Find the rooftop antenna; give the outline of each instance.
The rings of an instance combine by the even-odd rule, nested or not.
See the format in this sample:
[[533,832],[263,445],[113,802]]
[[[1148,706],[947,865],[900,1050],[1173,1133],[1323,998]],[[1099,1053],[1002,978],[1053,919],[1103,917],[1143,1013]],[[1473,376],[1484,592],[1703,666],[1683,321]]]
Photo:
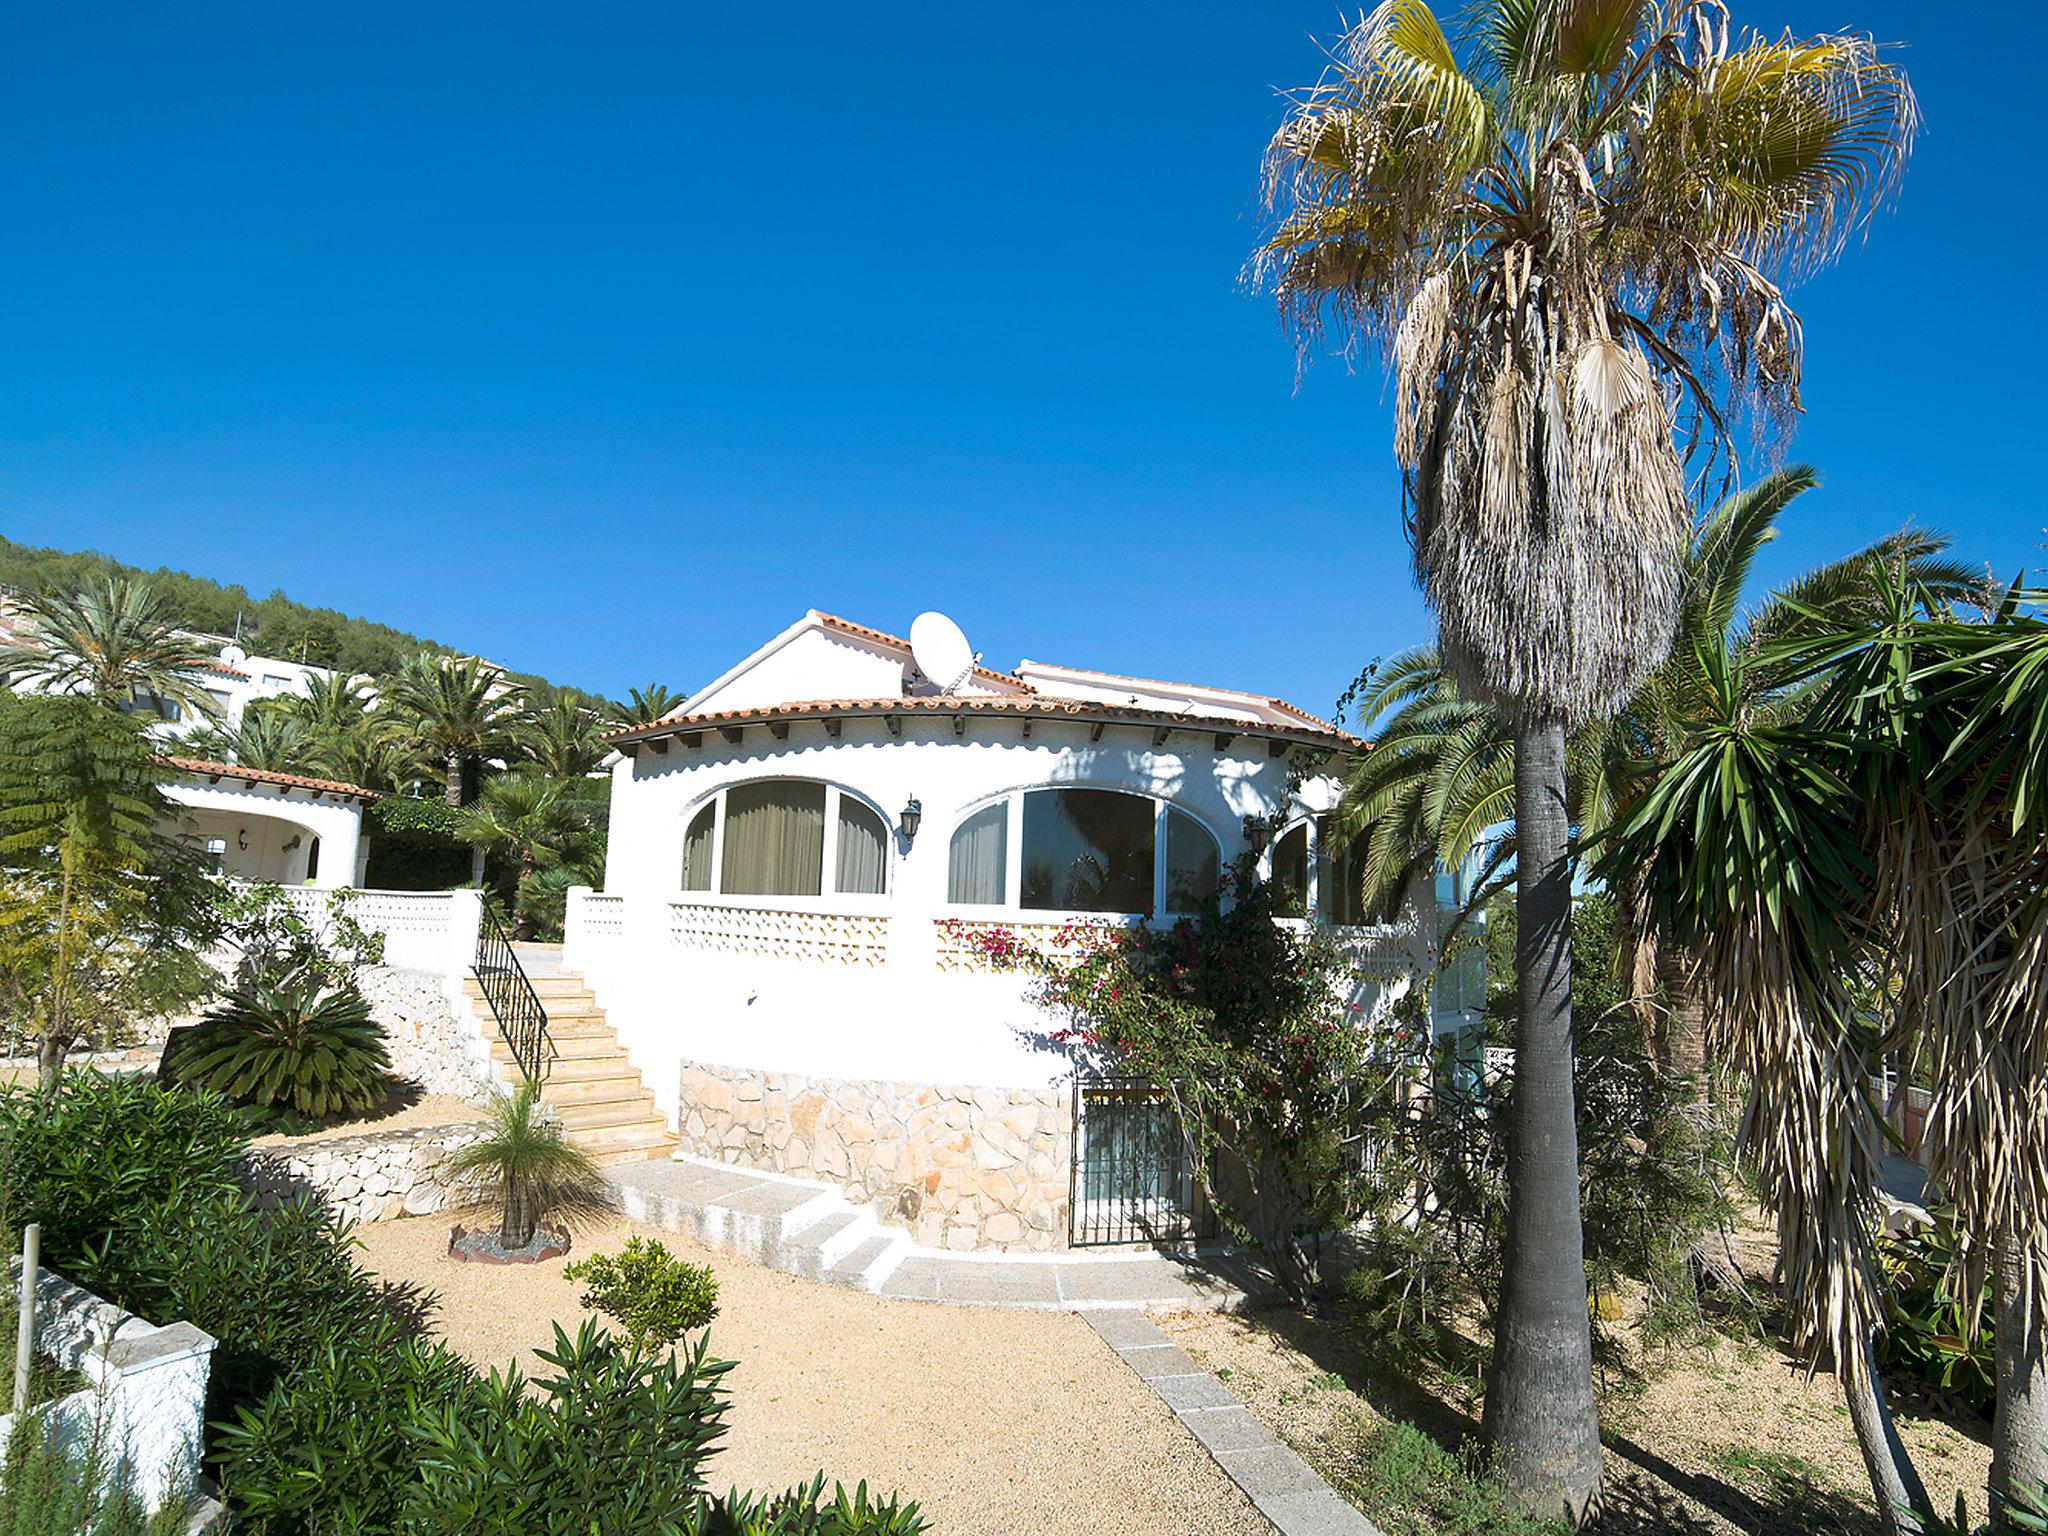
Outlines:
[[928,611],[918,615],[912,624],[909,637],[913,658],[918,668],[943,694],[951,695],[967,681],[978,659],[958,625],[943,613]]

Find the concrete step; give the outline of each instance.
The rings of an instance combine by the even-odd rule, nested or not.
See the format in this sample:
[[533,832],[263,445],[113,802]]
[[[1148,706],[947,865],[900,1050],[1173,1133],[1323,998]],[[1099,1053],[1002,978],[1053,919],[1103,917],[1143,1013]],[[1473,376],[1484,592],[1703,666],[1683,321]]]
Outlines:
[[676,1145],[672,1137],[640,1145],[621,1146],[608,1149],[584,1149],[599,1168],[615,1167],[669,1159]]
[[[573,1035],[559,1039],[549,1036],[555,1047],[554,1055],[559,1059],[588,1059],[612,1057],[625,1062],[625,1053],[613,1034],[607,1032],[603,1034]],[[502,1060],[512,1060],[510,1048],[500,1036],[494,1036],[491,1041],[492,1054]]]
[[807,1279],[820,1280],[828,1269],[859,1244],[864,1234],[863,1214],[850,1208],[823,1217],[781,1244],[785,1262],[791,1271]]
[[644,1121],[632,1125],[609,1127],[595,1127],[571,1131],[568,1139],[601,1165],[669,1157],[677,1142],[659,1122]]
[[558,1107],[581,1106],[629,1101],[651,1105],[654,1098],[637,1073],[625,1072],[613,1077],[562,1080],[552,1075],[544,1082],[543,1097],[545,1101]]
[[901,1261],[906,1244],[902,1234],[879,1234],[868,1238],[837,1262],[826,1269],[820,1277],[827,1283],[869,1292],[877,1291]]
[[652,1095],[644,1094],[634,1099],[595,1103],[554,1104],[557,1121],[573,1136],[578,1131],[635,1125],[662,1126],[665,1135],[665,1123],[654,1113]]
[[[545,1078],[546,1085],[550,1088],[569,1083],[606,1082],[618,1079],[629,1079],[637,1084],[641,1080],[621,1051],[608,1056],[584,1057],[564,1056],[550,1063]],[[508,1054],[493,1052],[493,1060],[501,1067],[510,1068],[512,1064]]]

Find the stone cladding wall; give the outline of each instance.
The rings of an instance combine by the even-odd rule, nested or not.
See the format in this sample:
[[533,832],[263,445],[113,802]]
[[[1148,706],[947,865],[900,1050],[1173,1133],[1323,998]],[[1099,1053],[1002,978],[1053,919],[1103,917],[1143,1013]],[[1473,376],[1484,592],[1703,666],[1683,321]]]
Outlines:
[[480,1043],[477,1023],[447,997],[440,978],[424,972],[383,966],[363,968],[356,982],[384,1034],[395,1074],[429,1092],[479,1103],[498,1090],[486,1071],[487,1047]]
[[437,1212],[457,1202],[440,1170],[451,1152],[477,1138],[480,1128],[465,1123],[336,1139],[309,1139],[256,1145],[245,1155],[243,1178],[261,1206],[275,1205],[302,1193],[314,1194],[337,1214],[364,1223]]
[[681,1070],[680,1125],[683,1151],[745,1167],[837,1182],[854,1202],[868,1204],[880,1219],[906,1228],[920,1245],[953,1250],[1051,1251],[1067,1245],[1072,1123],[1070,1090],[1063,1086],[1039,1090],[979,1088],[858,1080],[838,1081],[685,1062]]

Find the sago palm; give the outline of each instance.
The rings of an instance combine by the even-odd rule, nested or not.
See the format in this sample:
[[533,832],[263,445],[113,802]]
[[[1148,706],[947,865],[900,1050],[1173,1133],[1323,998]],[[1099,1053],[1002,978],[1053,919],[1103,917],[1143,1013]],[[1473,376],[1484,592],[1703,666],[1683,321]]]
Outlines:
[[135,700],[169,700],[210,718],[218,707],[204,686],[205,668],[216,659],[195,639],[178,627],[168,600],[148,581],[118,577],[94,577],[82,591],[34,593],[22,602],[36,632],[37,644],[0,652],[0,680],[28,683],[49,692],[87,692],[107,704],[124,705]]
[[384,685],[380,724],[396,742],[435,754],[442,764],[445,803],[458,809],[463,801],[463,774],[466,763],[511,750],[516,742],[524,690],[504,682],[499,671],[471,658],[451,658],[423,652],[411,657]]
[[176,1080],[217,1091],[234,1102],[268,1108],[284,1106],[314,1118],[366,1110],[381,1102],[389,1086],[391,1064],[381,1028],[372,1020],[368,1003],[352,988],[328,991],[316,975],[301,974],[272,979],[261,978],[232,993],[200,1022],[172,1060]]
[[1275,223],[1253,263],[1306,349],[1328,325],[1387,345],[1416,571],[1437,618],[1443,662],[1465,696],[1498,708],[1515,736],[1519,1000],[1505,1283],[1483,1417],[1498,1473],[1519,1503],[1581,1517],[1597,1503],[1601,1461],[1592,1379],[1572,1094],[1565,743],[1569,733],[1616,710],[1664,659],[1678,615],[1680,562],[1690,525],[1685,453],[1697,448],[1702,466],[1727,452],[1730,421],[1750,413],[1781,423],[1799,409],[1801,331],[1780,284],[1830,260],[1893,180],[1916,117],[1906,82],[1864,39],[1734,39],[1724,6],[1705,0],[1491,0],[1464,11],[1456,44],[1422,0],[1388,0],[1345,34],[1321,83],[1297,101],[1267,153],[1265,187]]

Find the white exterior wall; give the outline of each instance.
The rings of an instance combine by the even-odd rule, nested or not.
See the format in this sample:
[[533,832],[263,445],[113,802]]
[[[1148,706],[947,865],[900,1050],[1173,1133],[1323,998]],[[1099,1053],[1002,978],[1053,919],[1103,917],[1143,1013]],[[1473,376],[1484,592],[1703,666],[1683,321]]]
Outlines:
[[[1033,720],[1028,740],[1019,719],[969,719],[958,737],[951,719],[904,715],[899,739],[878,719],[847,719],[836,741],[817,720],[795,720],[784,742],[754,724],[736,746],[708,728],[695,749],[671,739],[664,754],[647,745],[615,765],[607,869],[601,934],[573,901],[567,966],[586,972],[629,1052],[665,1111],[675,1112],[679,1064],[689,1061],[815,1076],[1038,1089],[1069,1075],[1070,1059],[1042,1039],[1049,1022],[1026,999],[1023,977],[940,969],[937,919],[1056,924],[1063,914],[946,904],[949,839],[963,817],[1010,790],[1091,786],[1159,797],[1201,822],[1215,836],[1224,869],[1245,853],[1244,817],[1305,816],[1314,808],[1289,795],[1287,761],[1270,755],[1266,737],[1240,736],[1219,753],[1213,728],[1176,730],[1155,752],[1150,729],[1109,724],[1094,742],[1089,721]],[[823,780],[870,803],[890,828],[888,895],[755,898],[680,891],[686,825],[717,789],[764,776]],[[807,933],[831,943],[832,915],[887,915],[887,952],[877,963],[833,963],[678,945],[669,930],[677,904],[821,915],[801,921]],[[897,833],[902,807],[913,797],[922,803],[922,825],[913,843]]]
[[[357,884],[362,846],[360,801],[327,797],[314,801],[311,791],[259,782],[253,787],[225,775],[218,785],[189,779],[166,782],[164,795],[179,808],[177,824],[163,829],[191,841],[203,852],[207,839],[217,837],[227,842],[221,871],[230,877],[292,885],[304,882],[312,839],[320,839],[319,866],[312,883],[323,889]],[[284,845],[297,835],[299,846],[288,851]]]

